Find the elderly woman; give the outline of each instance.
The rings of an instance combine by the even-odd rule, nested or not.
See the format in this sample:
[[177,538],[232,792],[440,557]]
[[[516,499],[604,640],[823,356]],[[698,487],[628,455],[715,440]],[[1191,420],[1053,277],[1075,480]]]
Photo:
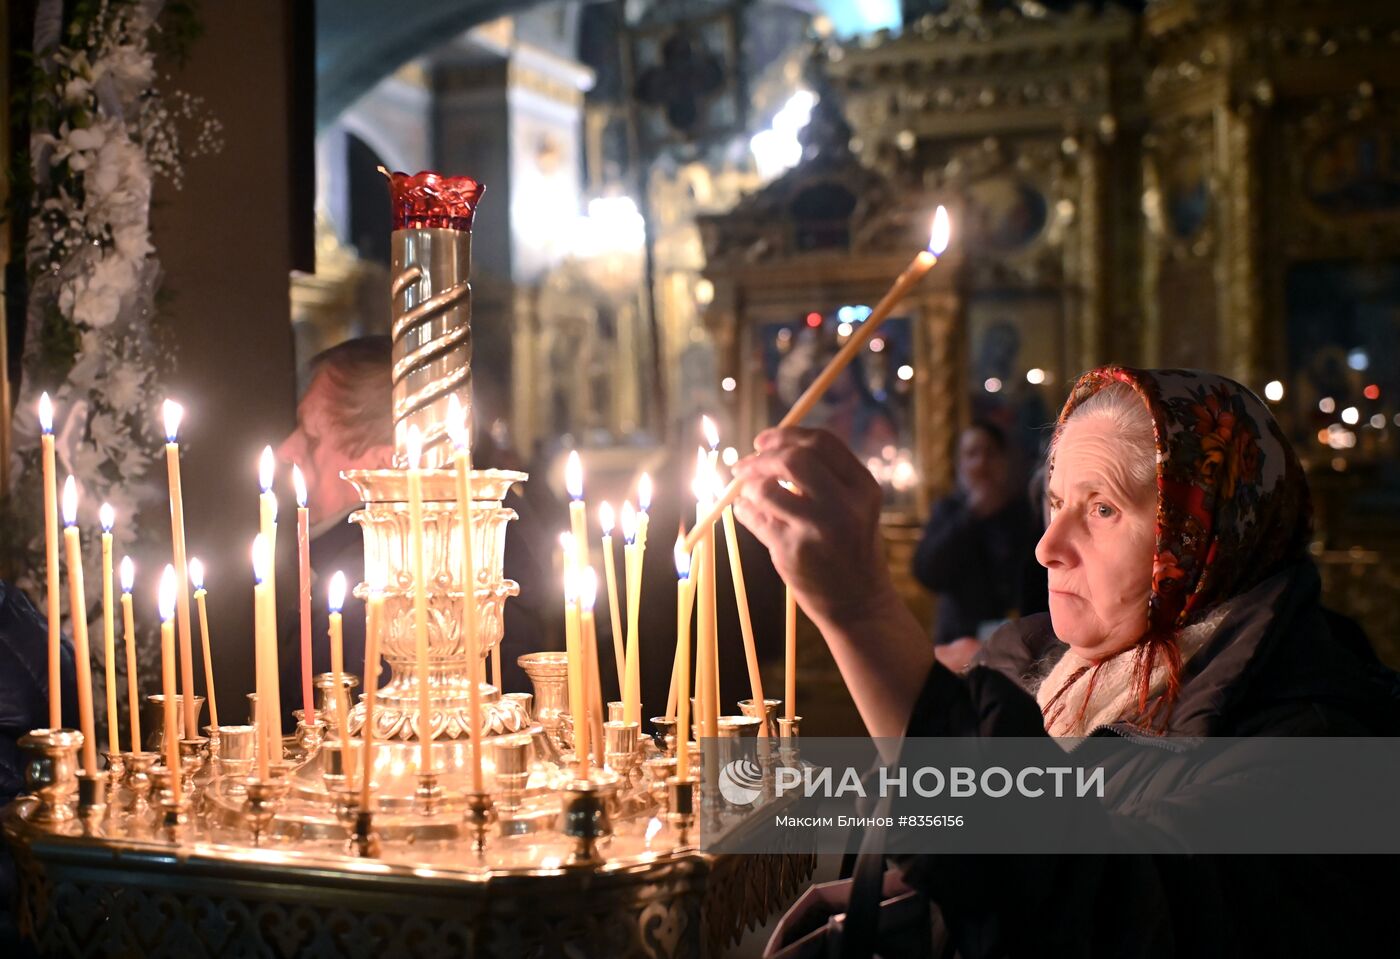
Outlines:
[[[806,430],[773,430],[758,436],[757,452],[735,467],[745,485],[735,511],[771,551],[776,566],[824,636],[872,736],[1308,736],[1400,734],[1400,681],[1319,605],[1319,578],[1306,552],[1309,529],[1307,490],[1300,464],[1265,406],[1243,386],[1210,373],[1105,367],[1082,375],[1060,415],[1047,483],[1051,520],[1035,554],[1048,571],[1050,612],[1005,625],[963,675],[940,666],[922,630],[897,596],[879,551],[879,487],[832,435]],[[903,880],[938,903],[961,956],[1342,955],[1367,943],[1397,885],[1391,868],[1383,885],[1362,879],[1365,863],[1343,857],[1124,857],[906,857],[895,862]],[[1105,800],[1111,815],[1184,801],[1174,782],[1134,783],[1131,808]]]

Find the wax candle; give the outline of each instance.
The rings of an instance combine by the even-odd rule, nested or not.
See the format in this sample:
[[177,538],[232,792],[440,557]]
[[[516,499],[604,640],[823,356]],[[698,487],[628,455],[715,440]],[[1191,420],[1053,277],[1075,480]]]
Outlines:
[[38,416],[41,429],[41,454],[45,534],[47,621],[48,643],[48,685],[49,727],[56,730],[62,726],[61,705],[61,615],[59,587],[58,512],[52,402],[45,391],[38,401]]
[[[951,236],[951,224],[946,209],[940,205],[935,214],[928,247],[917,254],[866,318],[852,334],[837,354],[808,386],[778,424],[779,429],[798,426],[845,369],[865,349],[880,326],[894,309],[938,261],[948,244]],[[723,507],[733,502],[739,491],[739,484],[732,482],[688,536],[687,547],[692,547],[702,534],[702,529],[711,526],[718,518]]]
[[363,747],[361,780],[360,809],[368,811],[370,807],[373,769],[373,752],[375,709],[380,668],[381,633],[384,620],[384,591],[382,582],[376,580],[370,583],[366,615],[366,648],[364,672],[365,702],[364,722],[362,728]]
[[[598,665],[596,624],[594,613],[598,585],[596,571],[590,566],[582,570],[579,583],[580,633],[584,674],[584,696],[588,735],[584,751],[599,752],[602,735],[603,708]],[[601,764],[602,758],[596,754],[593,758]]]
[[625,665],[625,681],[623,693],[624,721],[641,723],[640,683],[639,632],[640,586],[641,581],[639,556],[637,545],[636,513],[628,500],[622,508],[621,517],[624,539],[624,570],[626,582],[628,620]]
[[211,724],[217,728],[219,724],[213,669],[213,660],[206,601],[207,593],[204,584],[204,568],[202,562],[197,558],[190,559],[189,578],[194,590],[193,596],[200,626],[201,642],[203,656],[207,697],[210,710]]
[[267,541],[260,532],[254,539],[252,554],[254,581],[255,629],[255,661],[256,695],[255,721],[258,731],[257,766],[259,778],[267,779],[270,759],[274,756],[281,759],[280,730],[274,732],[271,714],[270,677],[270,660],[275,654],[275,637],[270,635],[271,631],[268,614],[268,594],[267,583],[271,573],[271,563]]
[[131,751],[141,751],[140,707],[132,592],[135,577],[134,566],[129,556],[124,556],[120,564],[120,571],[122,592],[121,599],[127,670],[127,684]]
[[[683,618],[687,626],[687,642],[689,635],[689,627],[694,611],[695,589],[696,578],[688,574],[696,568],[696,553],[686,553],[684,562],[688,572],[684,588],[678,594],[678,615]],[[678,689],[683,688],[679,683],[679,654],[673,661],[671,683],[665,716],[677,716]],[[683,523],[678,525],[678,539],[673,551],[673,557],[677,557],[676,548],[683,552],[683,541],[685,532]],[[688,645],[685,655],[690,656]],[[687,698],[691,695],[687,689]]]
[[463,596],[462,623],[467,664],[469,671],[468,694],[468,710],[471,724],[472,758],[470,774],[471,792],[484,793],[483,752],[483,728],[481,722],[481,681],[478,675],[482,665],[477,629],[476,574],[473,519],[470,431],[466,421],[466,411],[454,393],[449,400],[448,431],[453,446],[458,508],[461,518],[461,539]]
[[[569,711],[573,724],[574,749],[579,778],[588,776],[589,764],[586,747],[588,740],[586,706],[584,698],[583,663],[581,648],[581,629],[578,596],[578,585],[579,575],[576,569],[566,565],[564,577],[566,652],[568,667]],[[575,547],[571,534],[561,534],[561,544],[567,557]]]
[[171,513],[173,566],[176,577],[176,622],[178,627],[180,684],[183,695],[182,700],[184,727],[190,737],[197,735],[198,719],[195,708],[193,661],[193,648],[185,530],[181,481],[178,434],[183,415],[183,406],[167,398],[163,405],[163,417],[167,443],[165,448]]
[[643,554],[646,547],[649,527],[649,511],[653,495],[653,482],[648,472],[643,472],[638,483],[638,543]]
[[307,505],[307,490],[303,474],[298,465],[293,465],[292,475],[297,505],[296,511],[299,589],[300,660],[303,719],[308,726],[314,724],[316,720],[314,704],[311,629],[311,570],[309,556],[309,511]]
[[80,727],[84,739],[82,747],[83,771],[89,775],[97,774],[96,751],[88,629],[80,537],[76,523],[77,503],[77,492],[74,478],[70,475],[65,482],[62,499],[66,555],[68,566],[73,639],[76,664]]
[[[327,597],[329,616],[329,634],[331,657],[331,669],[336,679],[334,705],[341,743],[347,746],[350,742],[348,701],[344,683],[343,619],[342,612],[347,586],[346,575],[341,571],[335,571],[328,584]],[[346,763],[347,788],[353,788],[353,763]]]
[[119,726],[117,709],[115,631],[115,607],[113,589],[112,531],[115,521],[114,508],[104,501],[99,510],[99,521],[102,529],[101,538],[101,570],[107,716],[108,748],[109,755],[114,756],[120,752],[118,734]]
[[618,597],[617,581],[613,543],[613,533],[615,526],[615,515],[610,504],[605,501],[599,506],[599,518],[602,531],[602,550],[614,649],[616,671],[619,694],[625,687],[625,636],[622,626],[622,615]]
[[675,699],[678,714],[676,730],[677,742],[677,777],[682,781],[689,780],[690,700],[690,614],[686,597],[690,590],[690,554],[684,549],[684,536],[678,534],[674,555],[677,573],[677,618],[675,687],[677,691]]
[[163,717],[163,744],[166,766],[170,773],[170,789],[173,802],[179,804],[181,797],[182,783],[178,728],[179,719],[176,703],[176,659],[175,618],[177,607],[178,575],[172,564],[167,564],[162,572],[158,594],[158,610],[161,621]]
[[577,574],[589,564],[587,542],[586,517],[586,505],[584,499],[583,470],[580,457],[577,450],[572,450],[568,457],[565,471],[566,487],[569,497],[570,526],[574,545],[574,556],[565,558],[567,563],[571,561]]
[[408,486],[410,518],[410,558],[413,583],[413,595],[415,654],[418,684],[420,759],[420,773],[432,773],[432,749],[433,733],[429,654],[427,627],[427,586],[424,567],[422,482],[420,465],[422,446],[422,435],[416,424],[410,424],[407,433]]
[[796,638],[797,608],[794,594],[790,585],[785,585],[785,641],[784,645],[785,681],[784,697],[785,711],[785,718],[791,721],[796,718]]
[[[732,507],[726,506],[722,515],[728,555],[748,673],[750,681],[752,702],[758,704],[765,703],[749,603],[739,549],[736,523]],[[764,733],[769,734],[765,710],[764,715]]]
[[270,641],[272,652],[268,664],[269,678],[269,707],[268,720],[272,727],[273,737],[279,748],[282,741],[282,712],[280,702],[280,664],[277,656],[276,557],[277,525],[279,506],[273,487],[275,476],[275,455],[269,445],[261,453],[259,463],[259,531],[267,543],[267,574],[264,581],[266,592],[266,614],[269,618]]
[[[697,701],[699,708],[702,735],[710,739],[717,735],[718,701],[717,630],[715,592],[715,545],[712,521],[700,537],[699,574],[696,585],[697,619]],[[713,474],[709,466],[709,459],[704,450],[698,450],[697,469],[694,487],[697,498],[697,512],[702,521],[711,509],[711,498],[713,494]]]

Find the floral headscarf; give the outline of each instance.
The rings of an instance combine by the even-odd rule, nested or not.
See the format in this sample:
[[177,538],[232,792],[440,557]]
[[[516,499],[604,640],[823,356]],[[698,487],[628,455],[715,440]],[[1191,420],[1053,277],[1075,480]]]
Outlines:
[[1153,419],[1157,454],[1157,507],[1154,567],[1149,605],[1149,636],[1165,637],[1198,620],[1214,605],[1246,591],[1305,554],[1310,531],[1309,493],[1300,463],[1266,405],[1241,384],[1212,373],[1190,370],[1142,370],[1107,365],[1080,376],[1059,416],[1057,433],[1080,404],[1102,389],[1118,382],[1129,385],[1144,399]]

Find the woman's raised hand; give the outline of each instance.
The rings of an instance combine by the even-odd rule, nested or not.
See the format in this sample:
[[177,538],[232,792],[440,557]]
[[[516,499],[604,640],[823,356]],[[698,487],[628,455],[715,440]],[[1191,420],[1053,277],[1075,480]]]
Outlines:
[[734,477],[743,484],[735,505],[736,517],[766,545],[778,572],[793,589],[802,608],[817,624],[852,624],[869,615],[874,609],[897,599],[881,549],[879,522],[882,494],[878,483],[841,440],[825,430],[787,428],[765,430],[755,439],[756,452],[735,464]]

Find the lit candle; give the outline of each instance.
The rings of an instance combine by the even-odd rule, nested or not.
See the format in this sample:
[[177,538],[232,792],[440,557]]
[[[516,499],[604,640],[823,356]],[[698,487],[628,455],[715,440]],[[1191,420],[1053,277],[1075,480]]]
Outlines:
[[[580,778],[588,774],[588,759],[584,748],[588,740],[586,709],[584,693],[581,646],[581,628],[578,595],[578,572],[571,566],[566,564],[564,579],[566,650],[568,669],[569,711],[573,726],[574,750]],[[576,548],[571,533],[563,533],[559,538],[566,557]]]
[[476,576],[472,500],[472,471],[470,451],[470,431],[466,421],[466,411],[454,393],[449,399],[448,430],[454,450],[458,507],[461,518],[463,605],[463,624],[466,658],[469,671],[468,686],[468,710],[470,719],[473,760],[471,764],[471,792],[484,793],[483,762],[483,728],[481,722],[481,681],[478,674],[482,664],[477,631]]
[[207,593],[204,586],[204,566],[198,558],[191,558],[189,569],[189,578],[194,590],[193,596],[200,626],[201,640],[204,662],[206,687],[212,726],[218,727],[219,723],[212,663],[212,652],[206,602]]
[[796,639],[797,607],[791,586],[785,584],[785,698],[785,718],[790,721],[796,718],[795,698],[796,694]]
[[638,504],[639,508],[638,523],[638,543],[640,550],[644,553],[646,546],[649,527],[649,510],[653,495],[653,482],[648,472],[643,472],[638,483]]
[[629,500],[621,510],[621,520],[624,537],[624,570],[626,582],[628,621],[625,663],[625,681],[623,693],[624,721],[641,723],[639,640],[638,629],[639,617],[641,572],[637,544],[636,514]]
[[420,466],[423,436],[415,423],[408,427],[406,440],[408,468],[407,474],[410,514],[410,559],[413,584],[414,633],[418,683],[420,760],[420,773],[432,773],[432,748],[433,732],[427,627],[427,587],[424,570],[422,481]]
[[[714,531],[712,522],[707,524],[699,540],[700,548],[697,557],[699,567],[696,585],[697,619],[697,654],[696,661],[697,695],[701,733],[706,738],[717,736],[718,698],[717,665],[717,629],[716,625]],[[702,521],[711,509],[710,501],[713,491],[712,476],[705,451],[699,450],[697,458],[697,467],[694,491],[697,497],[697,511]]]
[[[808,386],[778,424],[779,429],[798,426],[846,368],[866,347],[880,326],[894,309],[938,261],[948,244],[951,236],[951,225],[946,209],[940,205],[935,214],[928,247],[917,254],[837,354]],[[686,546],[690,549],[718,518],[724,506],[732,503],[739,491],[739,483],[732,482],[687,537]]]
[[99,510],[99,519],[102,530],[101,537],[101,565],[104,643],[108,738],[108,751],[110,756],[116,756],[119,752],[116,682],[115,621],[115,607],[113,591],[112,530],[115,520],[113,507],[104,501]]
[[89,775],[97,774],[95,735],[86,602],[79,531],[76,524],[77,494],[74,478],[70,474],[65,481],[62,498],[66,555],[68,565],[72,627],[77,674],[80,728],[84,738],[82,747],[83,771]]
[[[344,684],[343,624],[342,612],[347,586],[345,574],[337,570],[332,576],[328,585],[327,595],[329,615],[329,632],[332,672],[336,680],[334,702],[337,726],[342,744],[348,745],[350,739],[348,725],[348,704]],[[353,769],[347,764],[347,788],[353,788]]]
[[712,418],[704,414],[701,421],[702,431],[708,447],[708,466],[712,471],[717,464],[719,453],[719,435],[717,426]]
[[374,716],[380,666],[380,653],[381,635],[384,619],[384,591],[382,582],[376,581],[371,583],[368,597],[366,619],[366,649],[364,673],[365,699],[365,712],[362,730],[363,746],[360,809],[367,812],[370,807],[373,767]]
[[[751,689],[752,702],[761,706],[765,702],[751,616],[739,547],[736,524],[732,507],[726,505],[722,515],[729,561]],[[766,711],[761,714],[764,718],[764,733],[768,735]]]
[[176,700],[176,681],[175,618],[177,605],[178,575],[173,565],[167,563],[161,576],[158,593],[158,609],[161,621],[162,665],[162,688],[164,703],[163,743],[172,799],[176,804],[180,803],[182,784]]
[[124,556],[120,565],[122,592],[121,599],[126,657],[128,675],[127,682],[129,720],[132,751],[141,751],[140,708],[132,591],[134,584],[134,565],[129,556]]
[[583,470],[579,453],[575,450],[569,454],[565,470],[566,488],[570,498],[569,508],[571,532],[573,537],[574,555],[566,558],[566,563],[571,561],[577,573],[589,565],[586,524],[586,505],[584,499]]
[[677,746],[677,776],[682,781],[689,780],[690,701],[690,612],[687,597],[690,592],[690,554],[684,549],[684,536],[678,534],[674,555],[677,573],[677,621],[675,682],[673,686],[678,716],[676,728]]
[[279,749],[282,741],[282,712],[280,702],[280,666],[277,654],[276,563],[277,524],[279,505],[272,488],[275,476],[275,455],[268,445],[261,453],[259,463],[259,531],[267,543],[267,564],[265,582],[269,637],[271,654],[268,661],[269,701],[268,721],[272,728],[273,738]]
[[281,760],[280,730],[274,734],[271,713],[272,705],[268,687],[270,683],[270,658],[275,655],[275,638],[270,635],[271,629],[268,614],[268,581],[272,570],[267,539],[260,533],[253,539],[252,560],[254,577],[256,709],[255,721],[258,731],[257,765],[259,778],[266,779],[270,760],[274,754]]
[[309,513],[307,505],[307,491],[303,474],[298,465],[293,465],[292,475],[297,505],[297,533],[299,592],[301,681],[303,704],[303,720],[309,726],[314,724],[316,720],[314,704],[311,629],[311,570],[309,558]]
[[619,604],[613,542],[613,531],[615,527],[615,517],[613,509],[605,500],[599,507],[599,516],[602,533],[602,549],[604,564],[605,583],[607,590],[614,649],[618,688],[620,693],[625,687],[625,664],[624,635],[621,619],[621,608]]
[[[695,589],[695,579],[689,575],[696,565],[696,554],[685,554],[684,564],[687,572],[684,588],[678,592],[678,614],[686,624],[688,644],[689,627],[694,611]],[[673,663],[671,682],[665,716],[677,717],[678,689],[684,688],[679,683],[679,649]],[[678,538],[674,549],[684,552],[683,543],[685,534],[684,523],[679,523],[678,528]],[[689,644],[685,653],[689,657]],[[678,568],[681,561],[677,557]],[[687,689],[686,698],[690,695]]]
[[580,633],[584,674],[584,698],[587,717],[586,727],[589,739],[585,740],[584,752],[599,751],[601,742],[603,711],[598,663],[596,627],[594,612],[598,588],[596,571],[590,566],[583,569],[579,578]]
[[47,392],[41,394],[38,405],[38,416],[41,429],[41,451],[45,533],[47,604],[49,725],[53,730],[62,727],[61,704],[61,617],[59,584],[58,513],[52,403]]
[[189,591],[178,435],[184,409],[180,404],[168,399],[163,403],[163,417],[167,443],[165,448],[171,513],[173,565],[176,577],[176,620],[178,631],[180,658],[179,664],[184,724],[187,735],[196,737],[198,725],[195,703],[193,663],[193,643],[189,601]]

